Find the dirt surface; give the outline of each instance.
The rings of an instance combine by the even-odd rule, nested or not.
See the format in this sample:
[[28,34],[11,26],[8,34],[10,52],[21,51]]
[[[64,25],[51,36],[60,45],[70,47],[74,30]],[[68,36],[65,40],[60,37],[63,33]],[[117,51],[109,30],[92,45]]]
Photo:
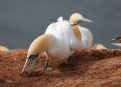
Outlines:
[[[109,50],[110,49],[102,50],[84,49],[76,51],[75,52],[73,56],[73,61],[76,66],[76,69],[72,70],[68,70],[63,67],[67,65],[66,63],[61,65],[57,67],[52,67],[55,68],[51,71],[44,70],[44,71],[39,69],[35,67],[32,72],[31,76],[29,76],[26,74],[21,75],[21,71],[25,62],[26,59],[27,49],[14,49],[16,50],[5,51],[1,51],[0,54],[0,87],[121,87],[121,50],[117,50],[113,49]],[[42,56],[35,66],[39,66],[43,64],[44,64],[45,57],[43,54]]]

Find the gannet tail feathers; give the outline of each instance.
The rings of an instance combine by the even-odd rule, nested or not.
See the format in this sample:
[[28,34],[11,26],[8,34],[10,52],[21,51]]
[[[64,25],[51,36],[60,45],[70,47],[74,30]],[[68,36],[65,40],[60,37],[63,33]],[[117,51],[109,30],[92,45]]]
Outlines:
[[63,17],[61,15],[58,19],[59,23],[61,21],[63,21]]

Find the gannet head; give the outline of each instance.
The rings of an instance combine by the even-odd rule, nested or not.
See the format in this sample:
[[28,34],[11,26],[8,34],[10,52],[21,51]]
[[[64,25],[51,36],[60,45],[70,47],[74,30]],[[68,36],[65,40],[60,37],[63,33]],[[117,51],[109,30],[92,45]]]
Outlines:
[[81,14],[77,13],[73,13],[70,17],[69,21],[71,24],[71,25],[75,24],[73,25],[78,24],[76,25],[80,24],[93,23],[91,20],[84,18]]
[[119,34],[118,33],[118,37],[111,40],[111,44],[121,47],[121,35]]
[[91,48],[96,49],[107,49],[103,44],[97,43],[99,44],[96,44]]

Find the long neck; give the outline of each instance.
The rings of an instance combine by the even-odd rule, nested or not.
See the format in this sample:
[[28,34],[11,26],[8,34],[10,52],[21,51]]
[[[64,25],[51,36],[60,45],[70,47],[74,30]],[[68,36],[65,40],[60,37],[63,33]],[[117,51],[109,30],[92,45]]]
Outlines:
[[71,26],[74,33],[76,37],[76,39],[81,40],[81,32],[79,30],[78,26],[76,25],[72,26]]

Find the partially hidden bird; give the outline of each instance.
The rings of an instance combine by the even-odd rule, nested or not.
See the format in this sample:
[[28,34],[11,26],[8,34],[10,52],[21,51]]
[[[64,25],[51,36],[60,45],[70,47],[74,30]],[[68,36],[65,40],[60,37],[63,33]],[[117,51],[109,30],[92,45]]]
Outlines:
[[111,40],[111,44],[117,46],[121,47],[121,33],[117,34],[117,37]]
[[0,51],[8,51],[9,49],[7,47],[0,45]]
[[90,23],[94,23],[90,20],[85,18],[80,14],[78,13],[74,13],[70,16],[69,21],[72,27],[74,33],[79,42],[81,48],[91,48],[92,46],[93,40],[93,36],[89,29],[86,28],[79,25]]
[[98,50],[103,49],[107,49],[103,44],[97,43],[99,44],[95,44],[92,48],[93,49],[97,49]]
[[[64,21],[62,17],[60,17],[59,16],[58,21],[55,22],[55,21],[48,26],[46,30],[45,34],[42,35],[36,38],[31,44],[28,50],[27,57],[26,61],[25,62],[24,66],[22,70],[22,74],[23,73],[30,62],[31,60],[32,62],[32,64],[31,65],[28,73],[31,74],[33,68],[36,62],[43,52],[47,53],[46,54],[46,58],[45,65],[40,68],[43,70],[45,69],[52,70],[52,68],[48,66],[48,61],[52,60],[50,61],[60,64],[64,61],[68,59],[73,53],[73,50],[78,48],[77,47],[76,45],[77,41],[76,38],[73,32],[69,22],[65,20]],[[70,61],[70,64],[72,64],[72,61]]]

